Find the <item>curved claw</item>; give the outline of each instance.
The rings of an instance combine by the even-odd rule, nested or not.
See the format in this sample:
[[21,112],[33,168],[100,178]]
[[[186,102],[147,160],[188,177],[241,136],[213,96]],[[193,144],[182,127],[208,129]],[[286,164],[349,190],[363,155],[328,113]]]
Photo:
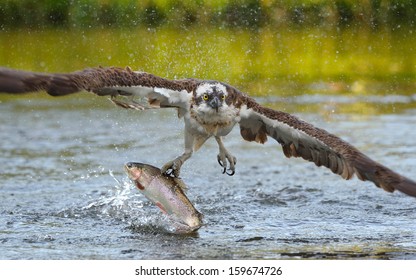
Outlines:
[[[235,170],[236,158],[233,156],[229,154],[222,155],[220,154],[217,156],[217,160],[220,166],[223,167],[222,174],[226,174],[230,176],[232,176],[235,174]],[[229,169],[226,168],[228,168],[228,164],[227,160],[228,160],[230,164]]]
[[224,172],[223,172],[224,174],[225,170],[224,164],[218,155],[217,160],[218,162],[221,167],[224,167]]
[[233,176],[235,174],[235,170],[228,169],[227,171],[226,167],[224,167],[222,173],[222,174],[226,174],[230,176]]
[[232,176],[236,173],[235,172],[234,170],[231,170],[230,174],[229,172],[225,172],[227,175]]
[[170,177],[175,177],[173,168],[169,168],[171,169],[167,169],[163,174]]
[[163,174],[167,176],[179,178],[179,169],[176,165],[175,161],[171,161],[167,163],[161,168],[162,175]]

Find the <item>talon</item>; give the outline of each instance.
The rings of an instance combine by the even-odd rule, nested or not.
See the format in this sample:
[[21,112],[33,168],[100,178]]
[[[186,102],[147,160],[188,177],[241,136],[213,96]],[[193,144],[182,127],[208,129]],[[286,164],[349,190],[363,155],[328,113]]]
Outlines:
[[226,172],[227,175],[232,176],[235,174],[235,171],[233,170],[232,169],[230,173]]
[[217,160],[220,166],[223,167],[222,174],[226,174],[230,176],[233,176],[235,173],[236,157],[233,156],[228,153],[223,153],[225,154],[219,153],[221,154],[217,155]]
[[168,162],[161,168],[161,172],[166,175],[169,176],[177,178],[180,178],[180,170],[185,160],[187,160],[190,156],[191,155],[186,153],[181,156],[180,156],[173,160]]
[[223,167],[224,167],[223,161],[220,159],[220,156],[217,156],[217,160],[220,166]]
[[174,173],[173,169],[170,169],[166,170],[163,174],[170,177],[175,177],[174,174]]
[[179,177],[179,171],[177,167],[176,168],[175,163],[176,162],[172,161],[167,163],[161,168],[161,173],[167,176],[174,177]]
[[226,150],[222,141],[221,137],[217,136],[216,135],[216,140],[219,146],[219,153],[217,156],[217,160],[221,167],[223,167],[222,173],[227,175],[232,176],[235,174],[235,166],[237,162],[236,157],[235,157]]

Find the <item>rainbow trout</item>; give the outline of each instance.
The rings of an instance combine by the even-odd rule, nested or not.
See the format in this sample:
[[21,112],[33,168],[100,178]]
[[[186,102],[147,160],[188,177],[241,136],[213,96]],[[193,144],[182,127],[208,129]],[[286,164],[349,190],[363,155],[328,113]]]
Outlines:
[[137,188],[165,214],[170,218],[177,233],[188,233],[198,230],[202,224],[202,214],[197,211],[185,194],[186,185],[184,183],[181,179],[168,176],[162,174],[160,169],[154,166],[146,164],[133,162],[129,162],[124,167],[129,177],[134,183]]

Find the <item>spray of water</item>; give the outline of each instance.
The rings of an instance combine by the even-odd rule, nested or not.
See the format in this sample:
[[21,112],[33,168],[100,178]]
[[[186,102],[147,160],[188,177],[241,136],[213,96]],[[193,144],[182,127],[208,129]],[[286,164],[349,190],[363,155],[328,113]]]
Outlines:
[[93,198],[86,206],[82,207],[82,212],[92,214],[101,218],[110,218],[129,223],[129,228],[136,232],[174,232],[175,228],[170,223],[169,219],[164,215],[145,198],[135,187],[127,177],[117,178],[111,169],[108,174],[115,180],[116,184],[107,190],[105,194],[97,198]]
[[125,215],[129,216],[135,213],[139,209],[143,209],[144,203],[142,197],[134,188],[128,178],[117,179],[112,170],[109,170],[109,175],[113,178],[116,183],[115,185],[108,189],[106,193],[98,198],[93,199],[90,203],[81,209],[88,211],[93,209],[97,211],[99,215],[111,217],[121,217]]

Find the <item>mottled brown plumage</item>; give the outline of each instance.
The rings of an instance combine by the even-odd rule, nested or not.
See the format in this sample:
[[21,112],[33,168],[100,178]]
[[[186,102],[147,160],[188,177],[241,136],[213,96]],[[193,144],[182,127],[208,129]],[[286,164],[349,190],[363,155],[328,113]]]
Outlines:
[[[351,179],[354,174],[360,179],[374,182],[375,185],[389,192],[398,190],[416,198],[416,183],[405,177],[376,162],[345,141],[290,114],[261,106],[252,98],[232,87],[223,83],[195,79],[169,80],[144,72],[134,72],[129,68],[124,69],[113,67],[106,68],[98,67],[66,74],[56,74],[36,73],[0,68],[0,92],[17,93],[44,91],[54,96],[60,96],[85,90],[104,96],[110,96],[115,104],[125,108],[140,109],[170,107],[178,108],[179,116],[185,117],[185,137],[186,153],[168,164],[167,169],[179,172],[181,164],[190,157],[193,151],[200,147],[209,137],[215,136],[221,150],[218,159],[225,171],[228,163],[231,171],[230,175],[234,174],[235,159],[223,146],[221,137],[227,135],[236,122],[240,125],[240,132],[244,140],[265,143],[269,136],[280,143],[285,157],[299,157],[312,162],[319,166],[324,166],[345,179]],[[213,99],[209,106],[215,106],[216,114],[205,105],[206,92],[210,94],[209,98]],[[127,96],[135,96],[142,99],[138,101],[122,99]]]

